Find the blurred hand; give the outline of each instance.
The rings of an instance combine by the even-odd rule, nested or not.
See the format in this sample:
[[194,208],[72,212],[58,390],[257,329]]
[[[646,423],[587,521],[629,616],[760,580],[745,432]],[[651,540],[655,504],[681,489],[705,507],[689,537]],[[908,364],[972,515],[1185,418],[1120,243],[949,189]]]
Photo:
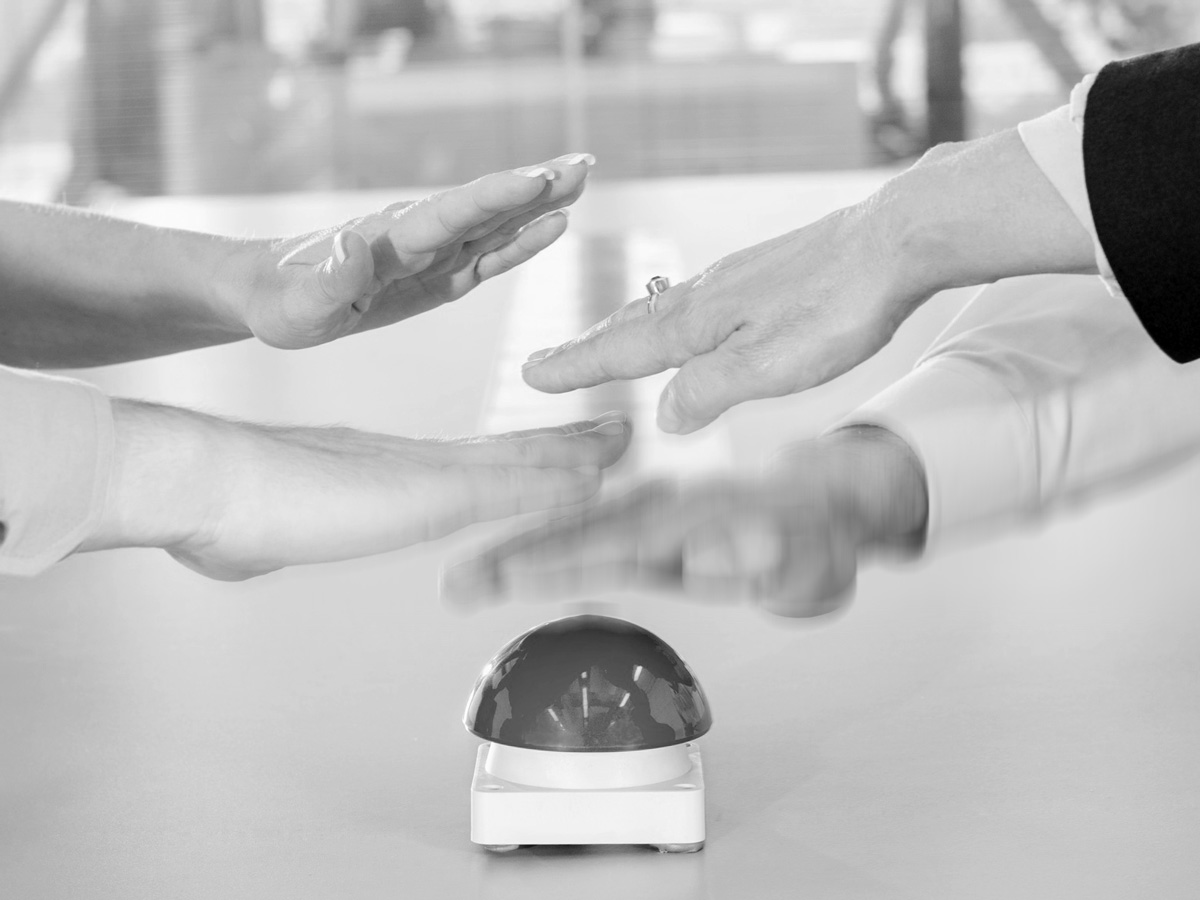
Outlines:
[[162,547],[187,566],[207,576],[225,580],[244,579],[287,566],[361,557],[436,539],[473,523],[582,501],[598,491],[601,470],[619,459],[632,435],[626,417],[619,412],[565,426],[451,441],[415,440],[342,428],[281,428],[226,421],[184,410],[116,400],[117,456],[106,508],[98,529],[81,550],[128,546]]
[[400,202],[339,227],[276,242],[251,242],[224,306],[266,344],[286,348],[310,347],[351,333],[385,326],[457,299],[482,282],[528,260],[557,239],[567,227],[565,208],[581,196],[593,157],[588,154],[572,154],[535,166],[487,175],[468,184],[413,202]]
[[906,444],[888,431],[858,427],[792,446],[763,476],[746,478],[707,477],[689,481],[657,480],[641,485],[624,496],[596,504],[523,533],[443,572],[443,597],[465,607],[488,604],[516,594],[555,598],[616,588],[647,587],[674,589],[699,599],[749,600],[778,615],[801,617],[822,615],[840,607],[852,594],[860,552],[878,547],[919,545],[926,516],[925,482],[921,467]]

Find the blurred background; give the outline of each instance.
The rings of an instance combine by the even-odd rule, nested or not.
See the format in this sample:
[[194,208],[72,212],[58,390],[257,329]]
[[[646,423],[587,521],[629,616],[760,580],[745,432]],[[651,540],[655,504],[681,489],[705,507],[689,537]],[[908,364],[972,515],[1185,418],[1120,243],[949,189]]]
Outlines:
[[[16,897],[539,897],[686,896],[835,897],[1196,897],[1199,589],[1195,552],[1200,471],[1194,468],[1054,526],[940,557],[936,565],[879,567],[863,574],[855,607],[836,628],[788,626],[729,604],[659,603],[634,592],[618,608],[671,643],[699,672],[720,719],[704,750],[712,790],[710,849],[689,858],[530,855],[513,867],[469,853],[467,789],[475,750],[458,719],[478,667],[512,636],[562,611],[561,604],[508,603],[463,619],[435,601],[439,566],[513,527],[496,522],[408,552],[286,571],[237,585],[204,580],[155,550],[76,555],[36,580],[0,579],[0,895]],[[427,316],[293,355],[249,341],[83,373],[110,393],[190,406],[250,420],[343,424],[383,433],[454,435],[560,422],[618,407],[632,414],[638,436],[617,477],[733,466],[750,473],[779,445],[820,431],[907,370],[970,293],[948,291],[923,306],[879,356],[819,390],[741,406],[696,436],[662,436],[652,423],[664,376],[563,395],[538,395],[519,378],[526,353],[565,340],[638,293],[652,273],[680,278],[717,258],[858,200],[932,143],[991,132],[1060,105],[1083,73],[1119,56],[1200,40],[1197,0],[0,0],[0,197],[89,205],[142,221],[228,234],[298,234],[500,168],[588,149],[600,159],[566,237],[534,262]]]
[[86,205],[126,196],[300,192],[450,184],[500,168],[587,148],[601,157],[600,179],[850,169],[901,163],[936,142],[987,133],[1059,105],[1080,75],[1113,58],[1200,39],[1200,5],[1193,0],[2,0],[6,23],[0,34],[0,196]]

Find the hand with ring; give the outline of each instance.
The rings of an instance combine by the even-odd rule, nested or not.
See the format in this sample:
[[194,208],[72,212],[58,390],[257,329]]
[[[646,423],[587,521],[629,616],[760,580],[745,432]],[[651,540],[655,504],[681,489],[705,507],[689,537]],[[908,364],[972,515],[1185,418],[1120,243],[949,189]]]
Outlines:
[[646,299],[646,306],[647,314],[654,314],[656,310],[659,295],[670,287],[669,279],[663,276],[654,276],[646,285],[648,295]]
[[1087,232],[1031,158],[1014,129],[980,141],[937,148],[870,197],[801,228],[728,255],[685,282],[631,302],[572,341],[533,354],[523,368],[524,381],[538,390],[555,393],[679,368],[659,399],[658,424],[664,432],[687,433],[701,429],[737,403],[802,391],[837,377],[881,349],[908,315],[935,293],[949,287],[988,283],[1004,277],[1039,272],[1095,272],[1094,248]]

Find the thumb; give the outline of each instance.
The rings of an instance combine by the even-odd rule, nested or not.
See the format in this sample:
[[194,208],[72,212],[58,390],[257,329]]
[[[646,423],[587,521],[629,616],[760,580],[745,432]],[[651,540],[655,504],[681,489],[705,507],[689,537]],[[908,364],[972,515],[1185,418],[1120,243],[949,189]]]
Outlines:
[[746,365],[736,350],[731,350],[728,341],[712,351],[686,360],[661,394],[657,416],[658,426],[664,433],[687,434],[703,428],[731,407],[746,400],[764,396],[764,385],[756,384],[754,371]]
[[332,243],[332,253],[328,258],[314,266],[321,295],[332,305],[341,306],[355,303],[367,297],[374,278],[374,268],[371,250],[365,238],[352,230],[346,229],[336,233]]

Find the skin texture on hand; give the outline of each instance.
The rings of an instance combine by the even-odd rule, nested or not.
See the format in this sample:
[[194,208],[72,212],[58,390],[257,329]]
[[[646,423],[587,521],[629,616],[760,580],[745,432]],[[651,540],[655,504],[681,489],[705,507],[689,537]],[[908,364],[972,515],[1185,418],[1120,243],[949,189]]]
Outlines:
[[632,434],[627,418],[621,412],[559,427],[448,441],[416,440],[343,428],[286,428],[234,422],[176,408],[115,399],[116,459],[104,514],[96,531],[79,549],[85,551],[127,546],[162,547],[185,565],[213,579],[241,580],[287,566],[347,559],[384,552],[438,538],[472,523],[580,502],[598,491],[602,470],[623,455]]
[[909,447],[896,435],[878,428],[857,427],[791,446],[761,475],[753,477],[713,476],[687,481],[663,479],[642,484],[619,498],[594,504],[516,536],[444,571],[443,596],[449,602],[472,609],[516,595],[555,598],[621,588],[654,588],[680,591],[692,599],[750,601],[773,613],[793,617],[817,616],[838,609],[852,594],[861,554],[884,548],[908,549],[920,545],[928,509],[924,472]]
[[255,335],[274,347],[308,347],[354,332],[389,324],[459,298],[481,282],[529,259],[564,233],[567,207],[581,195],[593,157],[581,152],[522,169],[492,174],[460,187],[414,202],[404,202],[331,229],[284,240],[246,240],[145,225],[66,207],[0,201],[0,364],[33,368],[71,368],[112,364],[233,342]]
[[415,202],[401,202],[337,228],[276,242],[258,242],[248,245],[243,279],[227,292],[233,312],[262,342],[281,348],[307,348],[348,334],[388,325],[460,298],[483,281],[524,263],[554,242],[567,229],[566,207],[580,198],[593,157],[580,152],[533,166],[494,174]]
[[559,392],[680,368],[659,399],[658,424],[665,432],[686,433],[698,430],[741,401],[792,394],[834,379],[880,350],[909,315],[935,293],[946,288],[983,283],[1018,274],[1096,271],[1090,236],[1024,148],[1015,130],[976,142],[938,147],[867,200],[792,232],[729,255],[658,297],[656,311],[649,315],[644,298],[634,301],[566,345],[533,353],[522,371],[527,384],[542,391]]

